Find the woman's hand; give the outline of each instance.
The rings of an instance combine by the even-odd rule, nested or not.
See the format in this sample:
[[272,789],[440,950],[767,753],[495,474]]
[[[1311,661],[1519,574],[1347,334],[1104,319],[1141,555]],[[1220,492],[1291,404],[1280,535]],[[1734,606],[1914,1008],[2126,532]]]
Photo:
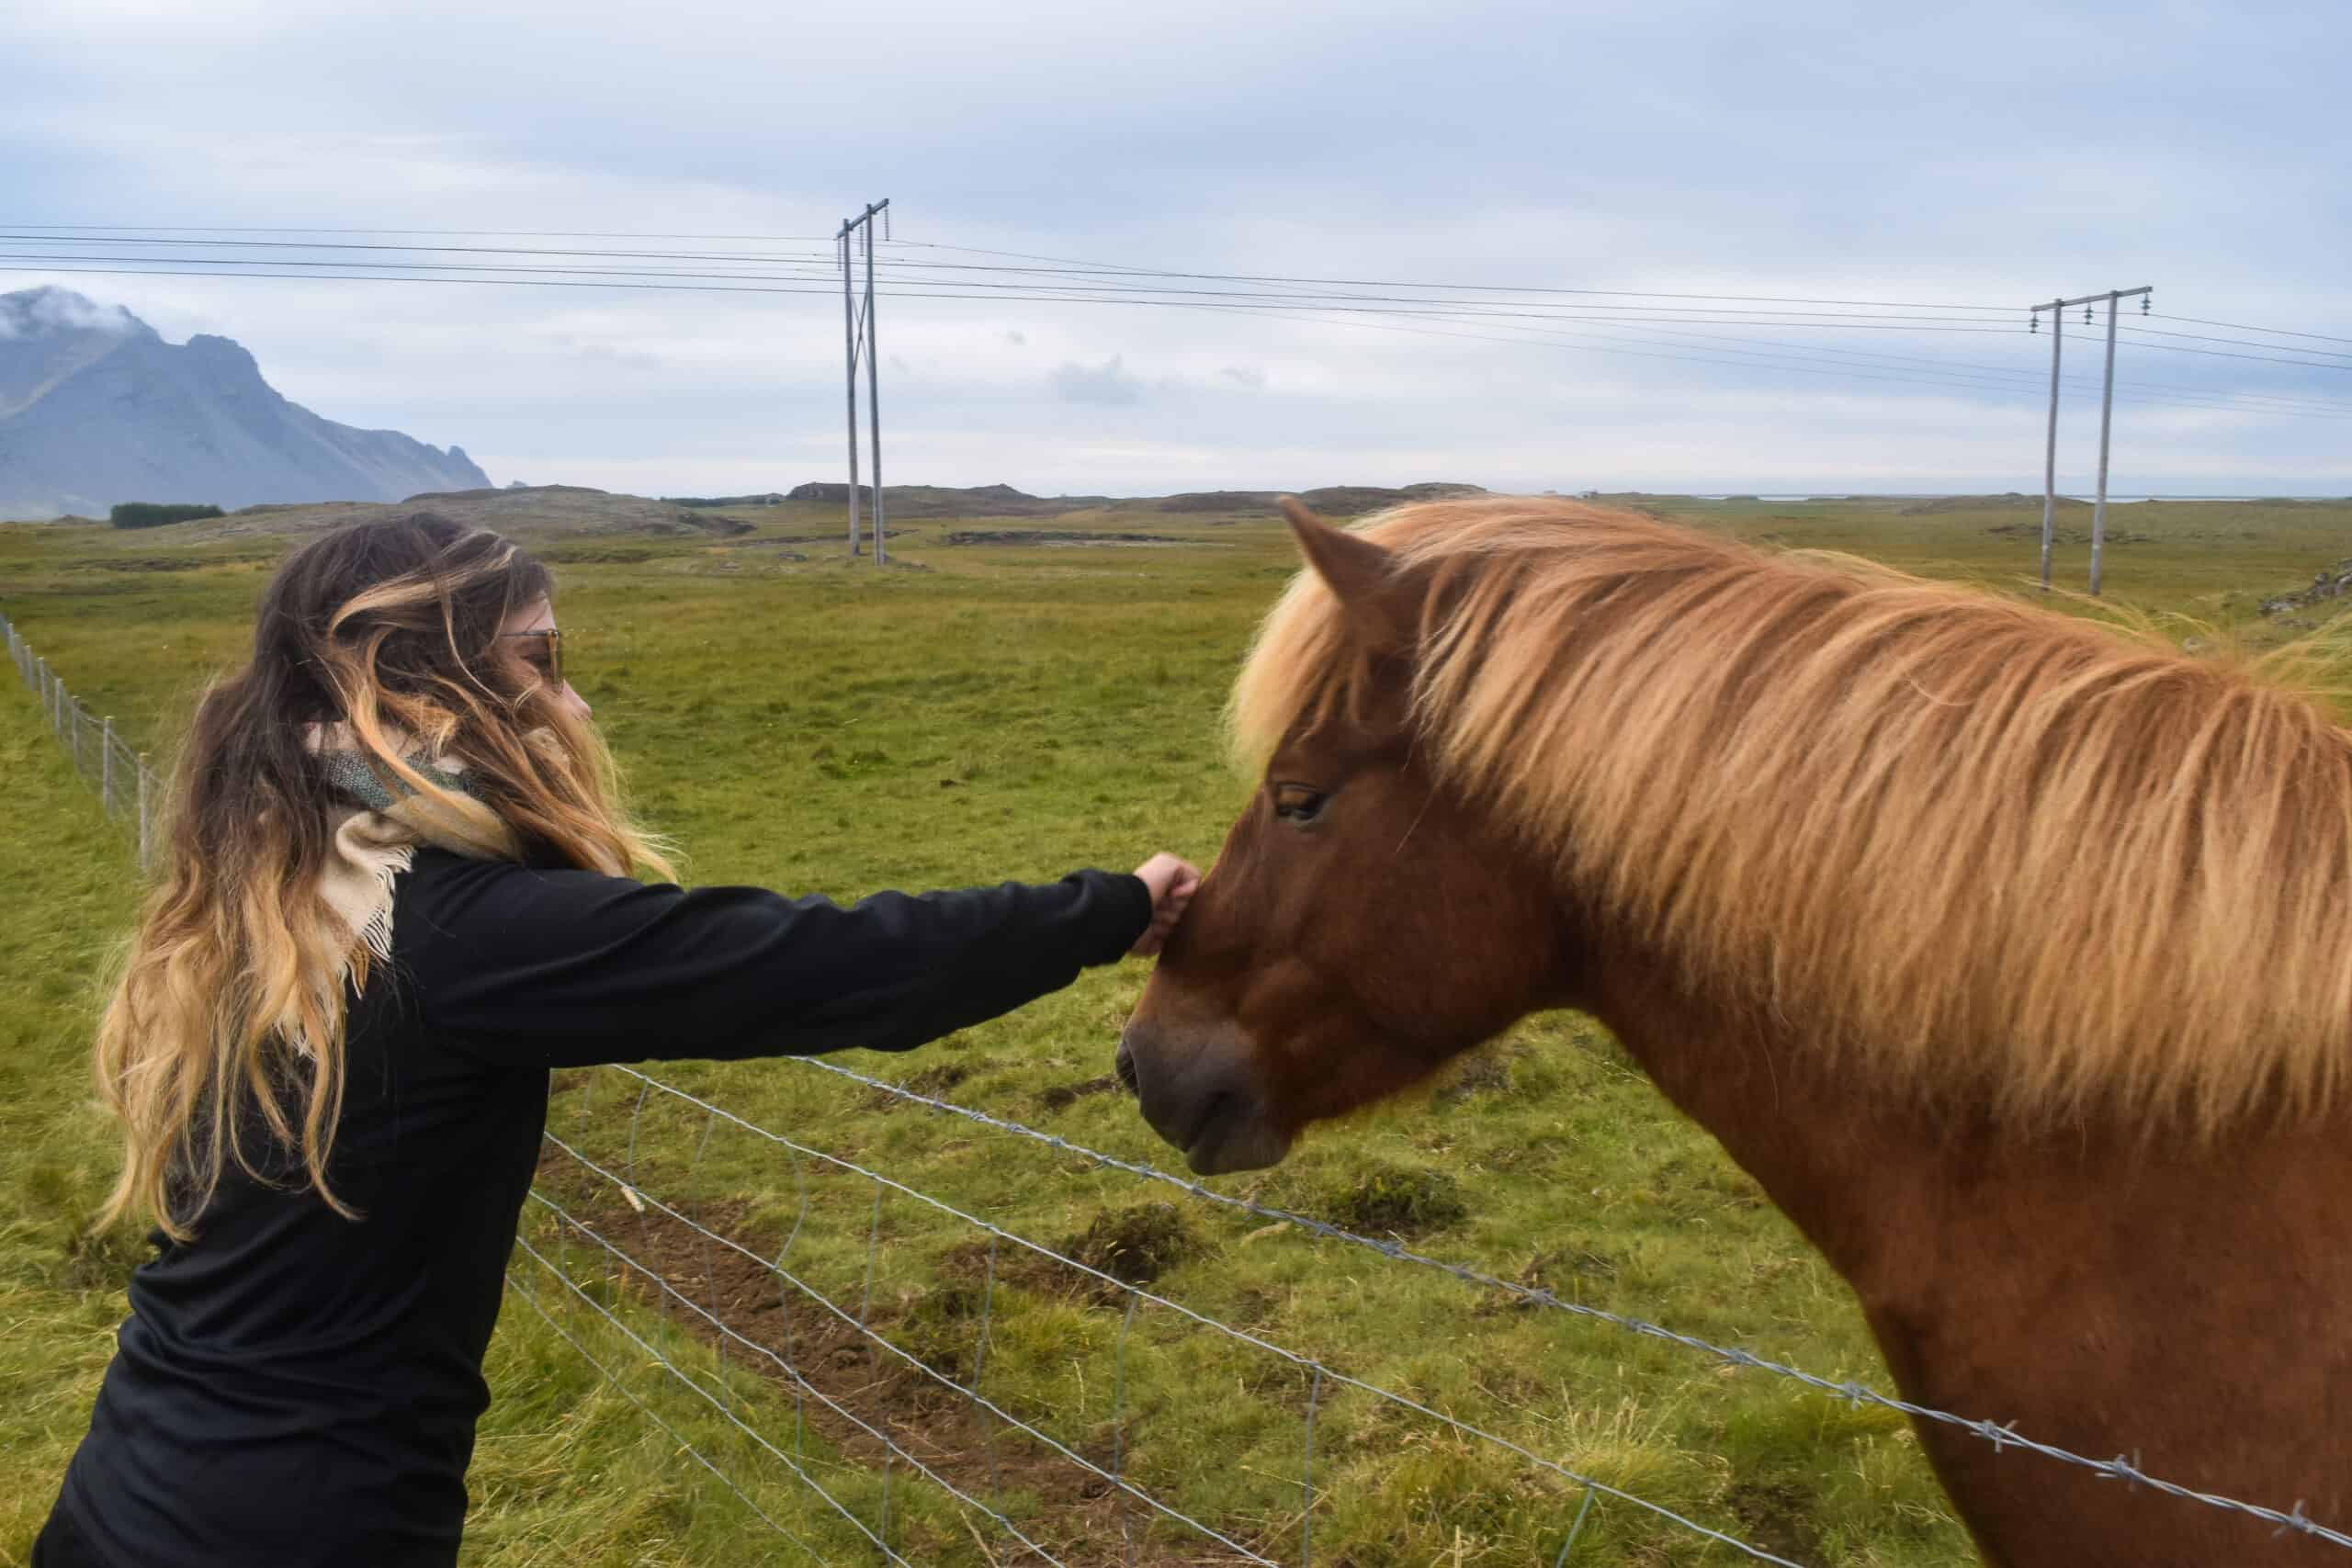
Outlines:
[[1152,857],[1133,874],[1144,882],[1152,897],[1153,918],[1146,932],[1130,950],[1134,956],[1148,957],[1157,955],[1182,918],[1201,881],[1200,872],[1177,855],[1162,852]]

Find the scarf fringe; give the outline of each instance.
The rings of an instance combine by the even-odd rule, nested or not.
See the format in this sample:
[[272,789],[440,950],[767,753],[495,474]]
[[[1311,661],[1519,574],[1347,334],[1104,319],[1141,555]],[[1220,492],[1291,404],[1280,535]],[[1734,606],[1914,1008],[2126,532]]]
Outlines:
[[398,878],[412,868],[416,847],[428,844],[472,859],[520,859],[520,846],[509,826],[470,794],[461,767],[432,759],[410,758],[411,765],[457,798],[417,794],[401,783],[389,788],[365,755],[333,745],[346,735],[317,726],[307,739],[331,781],[354,803],[338,814],[332,824],[332,852],[321,876],[320,896],[349,933],[350,942],[335,979],[338,987],[346,985],[363,952],[376,962],[389,962],[392,949],[394,896]]

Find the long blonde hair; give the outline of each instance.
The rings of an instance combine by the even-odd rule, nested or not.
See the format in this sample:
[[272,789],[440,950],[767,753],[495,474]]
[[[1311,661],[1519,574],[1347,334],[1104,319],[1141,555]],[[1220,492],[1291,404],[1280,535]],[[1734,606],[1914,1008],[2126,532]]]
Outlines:
[[[514,842],[534,844],[572,864],[618,874],[639,865],[669,876],[668,862],[619,807],[613,761],[595,732],[520,663],[496,655],[505,619],[553,590],[547,569],[499,536],[424,513],[365,523],[319,538],[287,558],[262,596],[250,664],[208,688],[178,754],[168,793],[164,859],[97,1032],[98,1090],[122,1123],[126,1160],[102,1219],[148,1214],[173,1238],[186,1242],[231,1163],[255,1179],[278,1179],[268,1165],[297,1156],[309,1189],[348,1218],[327,1177],[341,1105],[346,1001],[367,983],[369,952],[321,896],[337,812],[349,807],[326,782],[306,738],[334,725],[375,768],[459,817],[493,814]],[[415,767],[420,757],[462,762],[469,794],[458,795]]]

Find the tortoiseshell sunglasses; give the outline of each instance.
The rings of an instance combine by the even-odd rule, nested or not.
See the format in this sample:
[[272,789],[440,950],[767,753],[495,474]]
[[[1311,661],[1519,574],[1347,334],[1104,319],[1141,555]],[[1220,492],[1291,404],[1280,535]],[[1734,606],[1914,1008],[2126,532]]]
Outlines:
[[550,627],[526,631],[498,634],[503,637],[533,638],[542,640],[545,651],[543,666],[549,683],[560,688],[565,683],[561,631],[557,628]]

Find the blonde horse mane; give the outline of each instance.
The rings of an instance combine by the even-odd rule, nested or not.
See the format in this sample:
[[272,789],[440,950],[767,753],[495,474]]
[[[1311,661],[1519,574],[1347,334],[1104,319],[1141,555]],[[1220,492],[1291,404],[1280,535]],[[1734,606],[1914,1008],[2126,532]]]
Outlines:
[[[2352,739],[2308,695],[2077,619],[1971,590],[1846,563],[1773,554],[1648,518],[1562,501],[1487,500],[1408,504],[1360,525],[1430,586],[1414,663],[1413,721],[1442,779],[1493,809],[1556,865],[1561,884],[1681,964],[1692,986],[1771,1012],[1798,1033],[1896,1084],[1981,1093],[1998,1115],[2040,1122],[2102,1107],[2156,1118],[2178,1112],[2208,1134],[2253,1114],[2315,1115],[2337,1103],[2352,1038]],[[1271,612],[1236,687],[1230,715],[1237,748],[1260,762],[1292,728],[1356,702],[1369,671],[1332,592],[1308,571]]]

